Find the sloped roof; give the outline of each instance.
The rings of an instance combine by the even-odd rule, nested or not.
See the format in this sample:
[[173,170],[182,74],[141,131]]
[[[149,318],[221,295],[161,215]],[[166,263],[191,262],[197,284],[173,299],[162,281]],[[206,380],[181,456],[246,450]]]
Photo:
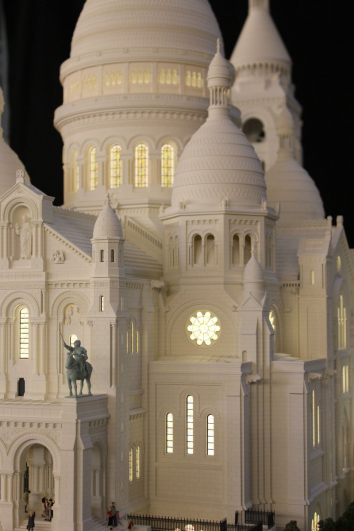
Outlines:
[[[54,207],[53,216],[53,222],[49,227],[54,231],[70,242],[88,256],[92,257],[92,248],[91,241],[93,234],[95,223],[97,219],[96,216],[68,210],[62,208]],[[162,274],[162,265],[127,240],[124,246],[124,252],[126,269],[128,276],[135,276],[145,278],[157,277],[158,279]]]

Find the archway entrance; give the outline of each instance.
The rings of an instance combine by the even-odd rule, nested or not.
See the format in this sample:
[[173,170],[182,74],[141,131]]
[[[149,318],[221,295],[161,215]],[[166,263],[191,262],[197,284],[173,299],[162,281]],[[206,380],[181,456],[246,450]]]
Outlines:
[[[46,498],[53,501],[53,516],[54,518],[56,496],[53,469],[53,458],[50,452],[43,444],[35,443],[24,448],[20,457],[20,477],[18,498],[19,502],[19,524],[28,519],[28,512],[32,510],[36,512],[36,522],[45,520],[47,516],[44,513],[44,509],[42,499]],[[28,498],[27,514],[24,495],[27,490],[30,491]],[[50,528],[49,521],[47,527]]]

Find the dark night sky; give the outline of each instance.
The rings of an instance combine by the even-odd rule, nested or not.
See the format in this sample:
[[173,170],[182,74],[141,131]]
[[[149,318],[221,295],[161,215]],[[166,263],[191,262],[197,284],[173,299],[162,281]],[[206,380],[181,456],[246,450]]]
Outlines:
[[[353,64],[351,19],[342,2],[311,0],[271,0],[273,17],[293,60],[293,79],[297,88],[296,95],[304,109],[303,116],[304,123],[303,138],[305,166],[320,190],[325,205],[326,215],[343,215],[350,245],[354,248],[354,214],[352,190],[352,140],[350,126],[353,115],[352,84],[349,79]],[[11,146],[19,155],[26,167],[34,185],[56,198],[56,204],[62,204],[61,136],[53,128],[54,109],[62,103],[62,90],[59,80],[59,68],[61,63],[69,57],[71,36],[85,0],[4,0],[9,44],[11,124]],[[226,53],[229,58],[247,14],[247,0],[210,0],[224,36]]]

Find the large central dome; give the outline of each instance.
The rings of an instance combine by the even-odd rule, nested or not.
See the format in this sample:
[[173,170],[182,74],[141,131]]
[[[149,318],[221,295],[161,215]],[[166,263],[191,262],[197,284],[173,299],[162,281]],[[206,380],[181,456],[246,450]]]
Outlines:
[[221,37],[217,21],[207,0],[87,0],[76,27],[72,41],[71,58],[77,58],[87,54],[111,52],[119,52],[123,54],[128,50],[136,49],[143,50],[152,49],[156,53],[161,52],[161,48],[175,50],[193,55],[193,53],[210,55],[205,59],[209,62],[214,53],[216,39]]

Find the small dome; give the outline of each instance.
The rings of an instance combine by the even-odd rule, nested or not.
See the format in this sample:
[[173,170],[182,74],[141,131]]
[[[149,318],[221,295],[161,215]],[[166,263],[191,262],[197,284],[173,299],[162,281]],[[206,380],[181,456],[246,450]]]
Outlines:
[[222,36],[215,16],[207,0],[87,0],[81,13],[73,36],[71,50],[71,58],[77,58],[90,54],[110,54],[114,62],[118,54],[127,61],[127,51],[131,52],[135,50],[139,53],[139,61],[149,49],[160,56],[162,52],[169,56],[172,50],[187,51],[188,55],[199,54],[209,54],[209,61],[214,52],[215,40]]
[[211,64],[208,76],[208,85],[211,95],[208,119],[192,137],[183,152],[177,166],[172,193],[172,208],[178,208],[181,203],[197,205],[220,205],[225,199],[230,207],[235,206],[242,208],[259,208],[262,198],[266,198],[266,188],[262,166],[253,147],[244,134],[232,121],[230,117],[230,107],[227,94],[232,82],[232,68],[227,60],[223,58],[219,50]]
[[105,205],[98,217],[95,224],[93,234],[93,239],[123,239],[123,234],[121,224],[119,219],[116,213],[110,204],[111,203],[108,195],[105,201]]
[[243,66],[250,66],[256,64],[266,64],[270,65],[279,64],[286,66],[291,66],[291,59],[287,50],[269,12],[268,2],[264,0],[258,0],[250,3],[250,9],[248,17],[238,40],[236,46],[230,59],[236,70]]
[[[17,155],[8,145],[3,139],[2,130],[0,125],[0,196],[2,195],[16,184],[16,171],[25,169],[23,164]],[[4,99],[2,90],[0,86],[0,123],[1,125],[1,117],[4,106]],[[31,183],[27,174],[25,178],[27,183]]]

